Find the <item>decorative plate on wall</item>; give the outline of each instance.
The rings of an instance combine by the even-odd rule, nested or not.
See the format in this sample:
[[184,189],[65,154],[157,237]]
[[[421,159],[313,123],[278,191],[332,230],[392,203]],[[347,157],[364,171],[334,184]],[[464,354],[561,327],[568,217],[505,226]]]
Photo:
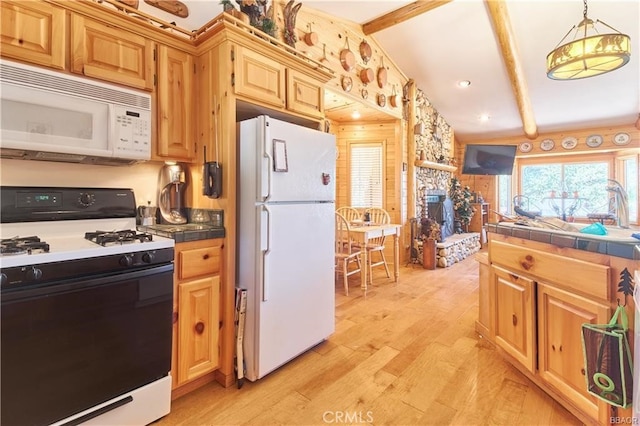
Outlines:
[[578,143],[578,142],[577,138],[573,137],[567,137],[562,140],[561,145],[564,149],[570,150],[576,147]]
[[530,143],[528,142],[524,142],[519,145],[519,150],[524,153],[527,153],[531,151],[533,147],[534,146]]
[[613,143],[617,145],[625,145],[630,142],[630,138],[629,134],[622,132],[616,134],[613,139]]
[[554,145],[554,141],[551,139],[543,139],[540,144],[540,148],[544,151],[549,151],[553,149]]
[[591,135],[586,138],[586,145],[593,148],[600,146],[603,142],[603,138],[601,135],[596,134],[592,135]]

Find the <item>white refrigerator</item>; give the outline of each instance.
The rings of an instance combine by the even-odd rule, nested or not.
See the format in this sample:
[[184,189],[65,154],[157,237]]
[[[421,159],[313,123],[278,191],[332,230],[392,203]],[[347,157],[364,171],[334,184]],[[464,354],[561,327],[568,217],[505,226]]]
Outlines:
[[334,267],[334,234],[336,141],[333,135],[264,116],[238,122],[238,194],[237,287],[247,290],[245,328],[243,337],[245,377],[252,381],[259,379],[329,337],[335,330]]

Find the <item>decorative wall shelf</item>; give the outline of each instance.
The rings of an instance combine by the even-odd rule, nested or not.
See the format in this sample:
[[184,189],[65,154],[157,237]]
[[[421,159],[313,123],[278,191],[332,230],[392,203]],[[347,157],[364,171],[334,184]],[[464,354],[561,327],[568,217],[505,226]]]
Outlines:
[[458,167],[445,164],[423,160],[416,160],[415,162],[415,166],[420,167],[433,169],[451,172],[456,172],[457,168]]

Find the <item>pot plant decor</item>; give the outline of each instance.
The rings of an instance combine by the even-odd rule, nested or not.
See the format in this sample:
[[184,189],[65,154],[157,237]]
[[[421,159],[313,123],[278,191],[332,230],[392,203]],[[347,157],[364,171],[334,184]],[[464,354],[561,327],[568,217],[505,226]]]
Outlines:
[[457,177],[453,176],[451,179],[450,185],[449,196],[453,204],[453,207],[455,214],[454,220],[458,223],[454,223],[455,233],[462,233],[462,226],[466,230],[476,210],[471,203],[472,195],[469,186],[462,186]]
[[273,11],[272,7],[268,6],[268,0],[221,0],[219,4],[223,5],[224,11],[273,37],[276,36],[277,27],[273,18]]

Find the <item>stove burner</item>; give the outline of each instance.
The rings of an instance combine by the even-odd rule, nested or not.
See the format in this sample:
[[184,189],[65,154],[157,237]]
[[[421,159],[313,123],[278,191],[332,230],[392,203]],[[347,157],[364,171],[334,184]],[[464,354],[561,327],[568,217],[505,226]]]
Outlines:
[[32,254],[33,250],[44,252],[49,252],[50,248],[49,244],[43,242],[36,236],[31,236],[29,237],[16,237],[0,240],[0,255],[7,255]]
[[140,242],[147,242],[152,241],[152,235],[147,233],[139,233],[134,230],[123,230],[119,231],[104,231],[86,232],[84,238],[98,244],[105,246],[110,243],[117,243],[121,244],[139,241]]

